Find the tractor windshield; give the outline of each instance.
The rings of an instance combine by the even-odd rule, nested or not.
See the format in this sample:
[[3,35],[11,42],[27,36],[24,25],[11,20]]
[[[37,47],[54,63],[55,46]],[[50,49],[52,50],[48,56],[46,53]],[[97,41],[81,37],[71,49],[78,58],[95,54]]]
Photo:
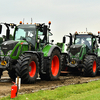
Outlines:
[[15,36],[15,40],[26,40],[27,42],[32,43],[35,47],[36,37],[36,29],[35,25],[19,25],[15,31],[15,35],[13,36]]
[[76,35],[75,40],[75,42],[73,43],[78,44],[83,44],[87,45],[90,50],[92,46],[91,42],[91,38],[93,38],[89,35]]

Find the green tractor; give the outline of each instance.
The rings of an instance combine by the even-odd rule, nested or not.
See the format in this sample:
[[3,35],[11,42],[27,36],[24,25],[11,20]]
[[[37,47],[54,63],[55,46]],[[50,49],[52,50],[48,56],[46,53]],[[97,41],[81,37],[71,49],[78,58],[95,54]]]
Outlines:
[[[53,39],[51,43],[49,41],[49,36],[53,35],[52,34],[50,31],[50,25],[51,23],[49,21],[49,25],[42,24],[38,23],[34,24],[22,24],[22,22],[21,21],[19,25],[12,24],[8,24],[12,27],[16,26],[15,27],[14,31],[13,40],[9,40],[9,32],[7,32],[8,41],[4,41],[1,46],[0,56],[1,56],[0,74],[0,78],[1,76],[3,71],[6,70],[7,70],[10,77],[14,80],[18,75],[21,79],[21,82],[24,83],[28,83],[28,84],[36,82],[35,81],[39,74],[40,76],[40,78],[44,80],[55,80],[59,77],[61,69],[61,50],[58,45],[53,45]],[[0,24],[0,28],[2,28],[1,26]]]
[[[82,75],[87,76],[96,76],[97,73],[100,69],[100,49],[97,47],[99,47],[98,45],[98,41],[100,44],[100,38],[99,34],[97,35],[92,34],[91,32],[87,32],[83,34],[79,34],[76,32],[73,36],[70,32],[70,35],[65,35],[63,38],[63,43],[67,42],[66,41],[66,37],[67,37],[71,38],[69,39],[70,41],[67,45],[67,52],[69,53],[65,53],[63,63],[64,61],[63,65],[62,70],[73,71],[75,72],[76,70],[80,72]],[[98,39],[99,41],[96,40]]]

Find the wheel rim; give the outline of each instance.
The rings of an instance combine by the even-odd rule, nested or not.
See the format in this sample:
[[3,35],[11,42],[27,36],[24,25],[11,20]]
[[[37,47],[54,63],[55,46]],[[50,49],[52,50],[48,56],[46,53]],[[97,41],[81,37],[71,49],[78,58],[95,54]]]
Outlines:
[[30,77],[34,77],[34,76],[36,72],[36,63],[33,61],[32,60],[29,66],[29,73]]
[[55,76],[58,74],[59,68],[59,58],[55,55],[52,60],[51,67],[52,75]]
[[95,74],[96,70],[96,61],[94,61],[93,64],[93,71]]

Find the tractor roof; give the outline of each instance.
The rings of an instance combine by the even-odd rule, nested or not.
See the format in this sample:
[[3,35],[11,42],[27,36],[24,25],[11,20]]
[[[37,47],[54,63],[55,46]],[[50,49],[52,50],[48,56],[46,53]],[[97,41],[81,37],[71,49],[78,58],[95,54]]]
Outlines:
[[45,26],[47,26],[47,28],[50,32],[50,25],[51,23],[49,21],[49,26],[47,25],[44,24],[46,23],[37,23],[31,24],[33,23],[29,24],[27,24],[29,23],[25,24],[21,22],[20,23],[18,26],[18,27],[23,28],[36,28],[36,27],[40,29],[41,29]]
[[19,25],[18,26],[18,27],[23,28],[35,28],[37,26],[34,24],[21,24]]
[[78,34],[76,31],[74,35],[87,36],[92,35],[90,36],[97,37],[97,35],[95,35],[91,32],[79,32]]

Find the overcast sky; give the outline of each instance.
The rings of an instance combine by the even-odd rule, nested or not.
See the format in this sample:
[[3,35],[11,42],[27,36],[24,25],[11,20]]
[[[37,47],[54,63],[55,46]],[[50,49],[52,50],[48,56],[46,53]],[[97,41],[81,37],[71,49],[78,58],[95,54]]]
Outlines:
[[25,19],[24,23],[29,23],[31,22],[31,18],[33,19],[33,23],[40,22],[40,23],[44,23],[48,24],[48,21],[51,21],[51,31],[53,34],[53,38],[55,41],[56,42],[60,42],[62,41],[62,37],[67,34],[72,33],[72,35],[75,31],[79,32],[84,31],[82,32],[86,31],[86,27],[87,29],[87,30],[92,32],[96,34],[97,34],[98,31],[100,31],[100,0],[0,0],[0,22],[8,22],[8,23],[12,22],[18,24],[21,19],[22,21],[24,17]]

